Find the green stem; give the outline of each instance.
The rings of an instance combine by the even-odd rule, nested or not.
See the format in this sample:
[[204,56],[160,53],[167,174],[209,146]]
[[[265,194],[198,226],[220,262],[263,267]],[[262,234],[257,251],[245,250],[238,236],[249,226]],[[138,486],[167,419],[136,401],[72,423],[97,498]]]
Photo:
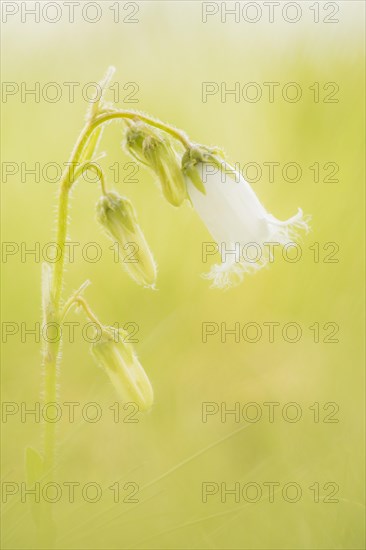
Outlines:
[[109,121],[116,119],[125,119],[140,120],[150,125],[160,129],[168,133],[178,140],[187,148],[192,145],[184,133],[170,126],[146,116],[133,111],[120,111],[103,113],[90,122],[88,122],[81,133],[73,151],[67,168],[62,178],[60,189],[58,216],[57,243],[60,253],[60,257],[55,266],[52,289],[53,287],[55,311],[58,312],[60,303],[63,281],[63,276],[65,253],[65,246],[67,231],[67,221],[69,192],[75,180],[75,168],[82,157],[82,153],[93,133],[97,128]]
[[[185,148],[190,148],[192,145],[185,133],[175,128],[160,121],[154,119],[146,115],[134,111],[122,110],[120,111],[113,111],[104,113],[99,115],[94,121],[93,125],[97,126],[104,123],[114,119],[124,119],[139,120],[146,123],[167,133],[182,143]],[[91,129],[92,132],[94,128]]]
[[64,320],[64,319],[76,300],[89,285],[91,281],[87,280],[80,286],[80,288],[76,291],[71,295],[71,296],[66,302],[63,307],[61,315],[61,324]]
[[[182,143],[184,147],[188,148],[192,146],[184,133],[161,122],[134,111],[123,110],[104,112],[87,122],[80,135],[71,154],[70,160],[65,171],[62,176],[60,186],[57,219],[57,231],[56,242],[60,256],[53,269],[51,287],[50,307],[45,316],[45,323],[55,323],[60,328],[63,314],[61,307],[61,300],[63,285],[69,202],[69,194],[73,184],[80,173],[80,163],[85,167],[85,162],[92,169],[96,170],[102,186],[102,191],[105,192],[104,180],[100,170],[85,157],[91,157],[101,132],[102,125],[112,120],[118,119],[133,120],[140,120],[154,127],[166,132]],[[44,388],[44,403],[57,402],[57,370],[60,357],[61,339],[57,342],[46,342],[43,352],[43,360],[42,365],[45,377]],[[55,462],[55,446],[56,442],[55,423],[45,422],[44,427],[44,476],[49,482],[52,478]],[[45,534],[46,545],[52,546],[52,523],[51,508],[47,506],[44,513],[42,529]],[[75,300],[85,309],[87,304],[78,296]],[[92,315],[87,307],[88,316]]]
[[63,315],[64,318],[73,306],[81,306],[83,309],[88,319],[95,324],[100,328],[103,329],[103,326],[94,313],[93,313],[85,299],[78,295],[74,295],[65,305]]
[[[60,256],[53,269],[51,287],[50,306],[45,313],[45,322],[54,324],[61,329],[61,298],[63,283],[68,216],[69,194],[74,178],[74,168],[83,150],[83,142],[82,138],[89,126],[87,124],[72,153],[70,163],[62,178],[60,186],[57,220],[57,234],[56,241]],[[44,404],[57,403],[58,399],[57,390],[57,371],[60,358],[61,338],[56,342],[47,341],[44,346],[42,367],[44,374]],[[47,483],[53,480],[55,461],[56,433],[56,424],[45,421],[43,429],[43,442],[44,474],[43,478]],[[43,502],[40,529],[40,536],[42,547],[52,548],[55,534],[52,518],[52,510],[49,504]]]
[[106,192],[106,188],[104,175],[103,171],[98,164],[92,161],[86,161],[77,169],[74,175],[74,181],[75,181],[88,170],[91,170],[95,172],[99,180],[101,187],[102,192],[105,196]]

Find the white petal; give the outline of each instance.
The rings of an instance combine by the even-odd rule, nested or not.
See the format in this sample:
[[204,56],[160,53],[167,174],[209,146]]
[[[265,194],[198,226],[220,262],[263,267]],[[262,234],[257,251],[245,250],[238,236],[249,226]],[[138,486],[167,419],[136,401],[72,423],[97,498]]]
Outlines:
[[[245,274],[256,271],[268,263],[270,248],[265,247],[265,243],[278,243],[284,245],[293,241],[297,234],[298,229],[308,229],[307,221],[303,217],[301,209],[297,214],[286,221],[277,220],[274,216],[266,211],[248,182],[237,172],[231,177],[217,169],[214,171],[212,165],[208,171],[201,162],[197,166],[206,190],[206,196],[199,191],[187,177],[187,184],[188,192],[193,204],[215,241],[220,245],[224,245],[220,251],[234,250],[236,242],[242,247],[250,243],[256,243],[262,252],[258,262],[254,262],[243,258],[238,261],[235,255],[226,255],[221,265],[215,265],[206,277],[213,281],[213,286],[222,287],[228,287],[239,283]],[[233,174],[235,169],[227,165]]]

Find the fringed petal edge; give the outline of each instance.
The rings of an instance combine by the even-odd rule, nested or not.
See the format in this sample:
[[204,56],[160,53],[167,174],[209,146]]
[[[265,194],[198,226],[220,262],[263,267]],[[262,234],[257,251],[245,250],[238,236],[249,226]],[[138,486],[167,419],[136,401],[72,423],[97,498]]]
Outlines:
[[[202,277],[212,281],[211,288],[218,288],[227,290],[236,286],[241,283],[245,275],[255,273],[267,265],[272,256],[269,247],[268,250],[263,250],[260,261],[250,261],[246,260],[238,262],[232,261],[214,265],[208,273],[202,274]],[[304,230],[307,234],[310,229],[309,224],[311,216],[304,216],[300,208],[297,214],[285,221],[278,220],[269,214],[266,222],[273,227],[270,240],[263,244],[277,244],[286,245],[299,239],[299,232]]]

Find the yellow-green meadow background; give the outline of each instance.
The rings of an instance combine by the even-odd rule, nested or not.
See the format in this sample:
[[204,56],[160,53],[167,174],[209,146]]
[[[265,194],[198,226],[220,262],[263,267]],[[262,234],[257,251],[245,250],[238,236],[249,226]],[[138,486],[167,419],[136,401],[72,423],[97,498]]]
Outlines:
[[[69,8],[60,1],[61,19],[51,24],[57,9],[40,1],[40,22],[26,12],[35,2],[2,2],[2,68],[3,92],[2,115],[2,238],[15,253],[2,259],[2,398],[8,412],[2,423],[2,548],[38,548],[29,503],[33,497],[24,495],[24,452],[27,445],[41,450],[41,426],[31,415],[20,417],[40,399],[40,343],[24,331],[35,327],[41,312],[40,262],[45,245],[54,239],[57,186],[41,173],[47,163],[65,163],[83,125],[87,104],[81,92],[86,83],[100,80],[109,65],[116,66],[115,85],[106,95],[109,102],[119,89],[118,106],[143,110],[186,131],[195,142],[221,146],[232,163],[258,163],[263,174],[252,186],[267,209],[280,219],[291,217],[299,206],[312,217],[311,232],[301,240],[302,258],[297,262],[284,261],[279,252],[274,263],[227,292],[212,289],[202,275],[216,259],[201,262],[202,242],[213,241],[195,211],[188,205],[176,210],[164,201],[151,173],[141,168],[133,182],[126,180],[130,159],[121,148],[123,125],[116,123],[107,126],[100,149],[108,154],[99,161],[106,171],[108,184],[132,200],[160,270],[156,292],[137,286],[114,260],[110,249],[95,220],[95,204],[99,197],[98,185],[80,180],[73,194],[68,238],[80,244],[67,268],[64,292],[65,298],[87,278],[93,282],[84,296],[103,323],[138,323],[136,350],[155,390],[155,404],[147,414],[138,413],[135,423],[127,422],[130,410],[120,405],[120,422],[114,422],[112,406],[119,400],[104,372],[96,367],[81,332],[84,316],[73,312],[67,319],[77,323],[74,343],[65,337],[59,384],[62,418],[58,424],[58,464],[54,476],[63,494],[53,506],[57,529],[56,549],[144,548],[149,549],[364,549],[363,459],[364,441],[363,312],[364,2],[280,2],[270,23],[268,2],[206,3],[191,1],[95,2],[102,12],[95,24],[82,19],[83,0],[75,8],[74,22],[69,22]],[[239,322],[241,331],[249,323],[263,331],[258,343],[228,335],[226,343],[220,340],[221,324],[230,330]],[[303,172],[298,182],[286,181],[280,173],[285,164],[297,162]],[[103,252],[100,261],[87,261],[80,251],[89,242],[97,243]],[[289,322],[301,327],[301,337],[297,343],[287,342],[281,331]],[[303,93],[297,102],[286,101],[281,93],[291,81]],[[103,413],[99,422],[87,422],[84,406],[94,402]],[[98,502],[88,502],[83,491],[89,482],[103,491]],[[245,86],[252,81],[263,95],[256,103],[245,99]],[[62,92],[58,102],[47,101],[47,83],[56,83]],[[202,325],[216,322],[219,332],[202,342]],[[203,102],[202,87],[206,81],[219,91]],[[268,179],[268,162],[280,163],[273,182]],[[66,403],[76,402],[75,421],[69,422]],[[240,5],[240,15],[223,17],[223,8],[234,8]],[[220,95],[220,90],[232,90],[239,83],[240,97]],[[267,323],[278,323],[273,343],[269,341]],[[66,483],[76,482],[74,503],[70,501]],[[273,102],[268,100],[268,82],[277,83]],[[202,420],[204,402],[217,412]],[[41,258],[20,252],[40,246]],[[23,91],[40,86],[39,100]],[[226,409],[240,408],[240,418],[224,414]],[[24,172],[39,163],[40,177]],[[125,502],[138,485],[137,502]],[[75,101],[68,100],[71,83],[75,82]],[[225,493],[225,489],[240,489],[239,498]],[[138,103],[125,103],[133,89]],[[206,482],[214,495],[202,498]],[[319,182],[314,176],[314,163],[319,163]],[[319,342],[314,341],[314,327],[319,326]],[[270,402],[274,408],[273,423],[269,417]],[[269,498],[269,482],[273,482],[274,494]],[[298,22],[285,21],[295,17],[300,5]],[[117,162],[121,173],[114,183]],[[329,182],[334,165],[340,168]],[[86,16],[94,19],[93,5]],[[212,12],[203,23],[204,11]]]

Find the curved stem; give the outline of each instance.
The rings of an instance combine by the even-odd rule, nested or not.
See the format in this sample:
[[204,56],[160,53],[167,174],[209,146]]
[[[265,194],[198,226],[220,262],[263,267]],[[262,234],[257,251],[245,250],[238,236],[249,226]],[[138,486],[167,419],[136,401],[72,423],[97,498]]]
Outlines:
[[[190,141],[183,132],[161,122],[134,111],[121,110],[103,112],[87,122],[78,139],[71,154],[70,160],[61,178],[58,203],[57,220],[57,231],[56,242],[60,255],[53,268],[51,286],[51,306],[45,316],[45,323],[54,323],[59,327],[63,316],[61,309],[61,299],[63,284],[69,205],[69,196],[70,190],[75,180],[75,169],[81,162],[81,167],[76,169],[76,177],[80,175],[80,171],[87,166],[95,171],[99,177],[103,193],[105,193],[105,184],[103,174],[97,165],[87,158],[91,158],[101,134],[102,125],[110,121],[118,119],[131,120],[140,120],[169,134],[176,139],[186,148],[192,147]],[[45,374],[44,397],[44,403],[57,402],[57,372],[61,346],[61,340],[54,342],[47,341],[44,348],[42,365]],[[55,446],[56,442],[55,429],[55,423],[46,422],[44,426],[44,475],[51,481],[55,460]],[[41,529],[46,535],[46,547],[51,548],[53,536],[51,507],[47,506],[44,511]],[[89,317],[99,325],[102,326],[91,311],[87,304],[80,296],[74,295],[74,301],[80,304],[84,309]]]
[[181,142],[187,149],[192,145],[184,133],[171,127],[170,126],[134,111],[122,110],[120,111],[107,112],[99,115],[94,119],[88,122],[82,131],[71,155],[71,159],[62,177],[60,189],[58,216],[57,243],[60,251],[60,258],[55,264],[53,280],[53,289],[55,304],[55,310],[58,312],[60,302],[63,280],[63,275],[65,252],[65,245],[67,233],[68,194],[75,179],[74,174],[74,168],[79,162],[82,157],[83,152],[93,132],[99,127],[109,121],[117,119],[140,120],[147,123],[168,133]]
[[122,119],[139,120],[146,123],[167,133],[182,143],[185,148],[190,148],[192,145],[185,133],[162,122],[154,119],[148,116],[135,111],[123,110],[118,111],[112,111],[103,113],[96,117],[92,125],[92,130],[99,125],[114,119]]
[[73,183],[75,183],[78,178],[82,175],[83,175],[84,171],[91,170],[93,170],[97,175],[101,186],[102,192],[105,195],[107,191],[106,190],[105,179],[103,171],[100,166],[96,163],[92,161],[86,161],[77,169],[74,175],[74,179]]
[[[60,256],[58,260],[54,265],[52,275],[50,298],[50,306],[45,313],[44,322],[60,327],[60,308],[64,269],[69,200],[69,193],[74,177],[74,168],[77,164],[83,151],[83,138],[89,127],[88,123],[73,150],[70,161],[62,177],[60,185],[57,219],[57,234],[56,241]],[[56,343],[46,340],[43,352],[42,368],[44,373],[44,387],[43,404],[57,403],[57,378],[58,364],[60,359],[61,339],[57,339]],[[45,422],[43,426],[43,440],[44,478],[48,481],[52,481],[55,464],[56,430],[56,424],[52,422]],[[41,515],[40,530],[41,544],[46,548],[52,548],[55,534],[52,518],[52,509],[49,504],[43,503]]]
[[84,310],[87,316],[90,320],[96,324],[101,328],[103,328],[103,326],[100,322],[96,316],[91,310],[85,299],[79,296],[74,299],[74,303],[81,306]]
[[74,292],[71,296],[66,302],[63,308],[61,315],[61,321],[62,323],[64,319],[67,314],[71,308],[76,299],[81,295],[86,288],[90,285],[90,281],[86,280],[79,288],[78,290]]
[[77,294],[76,294],[67,301],[63,310],[62,319],[66,316],[73,306],[80,306],[83,308],[86,315],[90,320],[101,328],[103,328],[103,326],[96,316],[92,311],[86,300]]

